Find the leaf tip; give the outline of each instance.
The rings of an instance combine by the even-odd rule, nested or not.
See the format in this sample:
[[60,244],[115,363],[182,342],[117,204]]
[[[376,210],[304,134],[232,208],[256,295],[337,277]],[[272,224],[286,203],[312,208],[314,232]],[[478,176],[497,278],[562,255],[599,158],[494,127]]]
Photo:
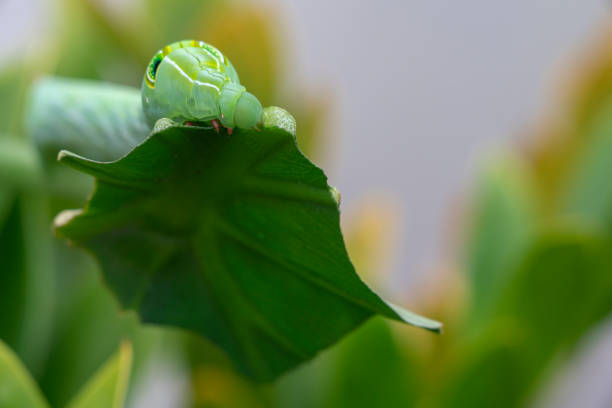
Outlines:
[[415,313],[403,308],[399,306],[388,302],[388,304],[396,315],[399,320],[411,325],[431,331],[442,335],[443,329],[443,324],[440,322],[419,315]]
[[62,162],[67,164],[70,165],[70,162],[77,160],[83,160],[84,158],[68,150],[60,150],[60,151],[57,156],[57,160],[58,162]]
[[66,150],[62,150],[58,153],[57,157],[57,161],[61,161],[60,162],[70,155],[70,154],[71,153]]

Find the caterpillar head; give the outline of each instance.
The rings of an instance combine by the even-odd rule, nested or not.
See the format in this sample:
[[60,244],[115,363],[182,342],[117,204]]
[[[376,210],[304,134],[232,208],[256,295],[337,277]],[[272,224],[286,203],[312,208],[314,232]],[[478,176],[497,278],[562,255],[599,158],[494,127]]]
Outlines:
[[222,125],[228,128],[236,127],[246,129],[252,128],[260,122],[263,109],[261,104],[257,98],[252,94],[246,91],[244,87],[238,84],[230,83],[224,86],[221,93],[220,102],[220,109],[221,113],[220,120]]

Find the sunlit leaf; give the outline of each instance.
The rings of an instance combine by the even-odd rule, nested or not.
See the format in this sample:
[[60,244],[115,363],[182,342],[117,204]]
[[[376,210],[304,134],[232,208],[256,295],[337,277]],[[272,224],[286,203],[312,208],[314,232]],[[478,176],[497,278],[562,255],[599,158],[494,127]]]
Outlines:
[[125,342],[121,344],[119,352],[108,361],[89,381],[72,401],[68,404],[67,408],[123,408],[128,386],[132,361],[132,348],[130,343]]
[[21,408],[25,407],[32,408],[44,408],[49,406],[32,378],[15,354],[0,340],[0,406],[4,408]]

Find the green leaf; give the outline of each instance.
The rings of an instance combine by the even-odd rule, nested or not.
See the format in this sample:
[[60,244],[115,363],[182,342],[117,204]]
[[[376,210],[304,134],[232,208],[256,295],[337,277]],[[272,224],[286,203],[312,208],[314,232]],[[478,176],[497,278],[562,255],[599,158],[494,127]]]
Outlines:
[[0,95],[3,95],[0,99],[0,131],[18,135],[22,134],[22,126],[24,103],[27,93],[28,87],[34,74],[33,70],[28,62],[24,60],[19,60],[8,66],[4,66],[0,72]]
[[33,408],[43,408],[48,406],[36,384],[30,375],[14,353],[0,340],[0,406],[4,408],[20,408],[24,407]]
[[68,404],[68,408],[123,408],[128,386],[132,361],[132,348],[130,343],[125,342],[121,344],[120,349],[117,354],[110,359],[89,381],[72,401]]
[[472,219],[472,224],[468,243],[466,269],[471,287],[471,308],[470,319],[475,322],[490,316],[492,310],[491,303],[496,301],[500,291],[505,287],[517,265],[522,259],[529,245],[535,222],[535,203],[526,168],[516,157],[497,158],[481,176],[478,184]]
[[0,185],[5,185],[14,186],[20,189],[38,190],[42,188],[42,169],[39,156],[34,146],[22,139],[14,137],[0,135]]
[[136,309],[143,321],[181,327],[204,335],[225,350],[243,372],[257,380],[269,380],[313,356],[373,315],[378,314],[436,331],[440,330],[440,324],[383,301],[360,280],[347,255],[339,225],[339,208],[323,173],[298,151],[294,135],[295,123],[290,115],[280,108],[266,108],[263,131],[236,129],[233,135],[207,128],[174,125],[162,119],[148,138],[122,159],[108,163],[93,161],[63,150],[58,160],[96,177],[96,191],[84,209],[60,213],[55,222],[57,234],[91,250],[98,257],[106,281],[124,308]]
[[109,292],[99,282],[98,270],[89,257],[84,257],[88,262],[79,262],[79,253],[74,254],[74,248],[66,248],[58,253],[58,258],[63,258],[58,274],[58,291],[61,295],[57,301],[57,310],[54,322],[53,338],[49,342],[48,357],[43,371],[39,378],[39,384],[52,406],[64,407],[71,399],[110,357],[117,349],[122,339],[131,337],[138,325],[137,318],[131,313],[119,313],[116,302]]
[[76,153],[98,160],[114,160],[124,155],[146,137],[150,130],[145,122],[142,112],[140,91],[134,88],[91,81],[48,77],[40,80],[33,86],[26,116],[27,131],[42,151],[55,157],[60,149],[68,149]]
[[544,374],[549,373],[551,365],[561,363],[576,342],[597,324],[607,318],[612,310],[612,260],[609,240],[605,237],[589,234],[568,226],[562,229],[558,227],[539,234],[510,280],[498,298],[488,325],[475,336],[467,339],[466,344],[454,351],[457,361],[456,366],[451,369],[442,395],[444,400],[437,406],[452,407],[479,407],[483,406],[510,407],[525,406],[536,390]]
[[453,350],[454,358],[446,369],[436,398],[440,400],[429,406],[436,406],[452,408],[489,407],[510,408],[526,406],[520,403],[524,396],[525,389],[532,379],[526,377],[524,361],[521,346],[523,332],[515,327],[512,320],[497,319],[476,339]]
[[608,238],[573,228],[566,227],[547,231],[535,242],[514,279],[507,287],[500,299],[497,316],[513,316],[526,331],[526,347],[525,354],[532,363],[536,364],[550,356],[561,347],[571,345],[596,323],[605,318],[612,310],[612,256],[610,256],[610,242]]
[[49,227],[50,220],[46,196],[35,192],[16,194],[4,188],[0,193],[0,198],[3,202],[0,217],[0,310],[6,312],[0,314],[0,338],[19,354],[33,375],[38,375],[45,358],[53,313],[54,281],[54,270]]
[[350,407],[354,408],[389,407],[410,407],[416,404],[416,398],[419,394],[418,377],[414,369],[415,361],[411,361],[407,352],[401,349],[399,342],[394,337],[390,326],[384,321],[380,319],[372,319],[352,336],[342,341],[334,351],[335,363],[330,377],[327,384],[329,390],[323,405],[331,408]]
[[564,199],[564,210],[569,212],[594,226],[601,228],[602,226],[608,230],[612,229],[612,185],[609,181],[608,176],[612,170],[612,163],[610,159],[612,152],[612,103],[609,102],[601,108],[597,117],[592,119],[593,123],[585,132],[584,139],[588,141],[576,159],[570,175],[568,184]]
[[14,349],[18,348],[21,333],[24,320],[27,290],[26,253],[26,247],[23,228],[21,221],[23,217],[21,213],[22,209],[19,200],[12,200],[8,206],[7,216],[0,225],[0,257],[2,261],[2,273],[0,273],[0,308],[8,312],[0,314],[0,337]]

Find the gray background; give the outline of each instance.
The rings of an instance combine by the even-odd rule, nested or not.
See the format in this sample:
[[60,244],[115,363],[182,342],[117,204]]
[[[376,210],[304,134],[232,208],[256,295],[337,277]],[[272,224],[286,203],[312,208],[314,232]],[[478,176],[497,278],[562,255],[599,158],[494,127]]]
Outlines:
[[343,208],[348,212],[365,195],[379,192],[396,197],[401,213],[399,256],[393,271],[397,287],[416,286],[442,254],[444,229],[459,195],[465,192],[480,161],[498,147],[515,143],[527,126],[538,117],[563,66],[570,62],[575,52],[609,22],[612,5],[602,0],[563,1],[553,0],[375,1],[287,0],[293,30],[297,28],[296,67],[311,80],[325,81],[335,88],[338,106],[336,127],[342,136],[329,167],[331,179],[343,194]]

